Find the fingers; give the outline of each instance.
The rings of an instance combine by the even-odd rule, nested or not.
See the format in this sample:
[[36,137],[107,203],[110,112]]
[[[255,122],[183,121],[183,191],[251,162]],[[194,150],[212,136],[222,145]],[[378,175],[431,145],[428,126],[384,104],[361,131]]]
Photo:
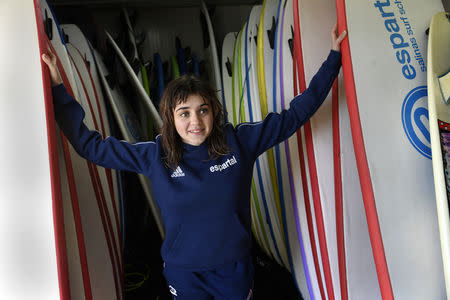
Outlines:
[[45,53],[43,53],[42,56],[43,61],[50,67],[51,61],[50,57]]
[[337,23],[336,23],[333,28],[332,33],[332,49],[338,51],[340,51],[340,45],[343,40],[346,36],[347,35],[347,31],[345,29],[338,37],[338,32]]
[[337,39],[337,42],[340,44],[346,36],[347,35],[347,31],[345,29],[339,36]]
[[57,66],[57,59],[55,54],[50,51],[50,49],[46,52],[48,53],[43,53],[41,57],[44,62],[48,67],[49,68],[51,81],[53,86],[63,83]]
[[55,68],[56,66],[56,56],[50,51],[46,52],[48,53],[43,53],[42,56],[43,61],[50,67],[54,66]]

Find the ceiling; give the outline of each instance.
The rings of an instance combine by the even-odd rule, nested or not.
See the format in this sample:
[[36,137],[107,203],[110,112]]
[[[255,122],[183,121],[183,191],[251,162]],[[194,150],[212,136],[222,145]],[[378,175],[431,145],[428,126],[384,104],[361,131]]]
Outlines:
[[[141,6],[164,7],[185,7],[200,6],[200,0],[49,0],[49,3],[54,6],[72,6],[76,5],[103,6],[121,6],[125,5],[130,6]],[[258,4],[262,3],[262,0],[204,0],[207,5],[251,5]]]

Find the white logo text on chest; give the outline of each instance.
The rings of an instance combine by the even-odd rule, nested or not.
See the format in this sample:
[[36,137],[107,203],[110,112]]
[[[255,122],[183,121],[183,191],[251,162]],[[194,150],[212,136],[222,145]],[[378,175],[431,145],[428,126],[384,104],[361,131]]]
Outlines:
[[222,164],[218,165],[214,165],[210,167],[210,171],[211,173],[219,171],[220,172],[224,170],[237,163],[235,156],[231,157],[233,158],[227,159],[227,161]]

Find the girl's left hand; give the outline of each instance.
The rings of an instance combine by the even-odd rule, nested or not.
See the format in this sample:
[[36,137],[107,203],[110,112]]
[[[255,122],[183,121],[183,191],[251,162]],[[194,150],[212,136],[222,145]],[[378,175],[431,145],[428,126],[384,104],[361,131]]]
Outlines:
[[336,51],[340,51],[340,45],[342,41],[345,37],[346,37],[347,33],[345,29],[338,37],[337,24],[338,23],[336,23],[333,28],[332,33],[331,31],[332,43],[332,49]]

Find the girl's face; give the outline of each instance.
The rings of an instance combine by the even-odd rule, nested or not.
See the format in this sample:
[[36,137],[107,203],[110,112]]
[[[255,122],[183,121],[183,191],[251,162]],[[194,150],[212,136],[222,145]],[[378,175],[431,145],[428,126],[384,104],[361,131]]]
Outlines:
[[202,144],[210,134],[213,126],[213,117],[212,110],[208,101],[205,101],[200,95],[195,94],[193,95],[189,95],[185,103],[179,103],[174,110],[174,121],[176,129],[183,142],[195,146]]

